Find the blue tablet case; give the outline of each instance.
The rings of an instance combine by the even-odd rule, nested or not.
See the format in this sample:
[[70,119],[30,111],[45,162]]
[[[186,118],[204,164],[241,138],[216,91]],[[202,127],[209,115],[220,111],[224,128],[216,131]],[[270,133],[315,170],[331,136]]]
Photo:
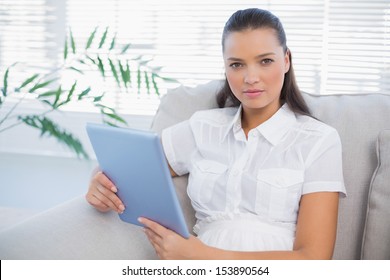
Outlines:
[[86,127],[88,135],[96,155],[100,168],[109,179],[117,186],[118,190],[117,194],[124,204],[126,209],[123,213],[118,215],[123,221],[143,226],[137,221],[138,217],[146,217],[176,232],[187,239],[189,234],[185,220],[174,187],[169,169],[159,136],[155,132],[123,128],[119,128],[106,125],[89,123]]

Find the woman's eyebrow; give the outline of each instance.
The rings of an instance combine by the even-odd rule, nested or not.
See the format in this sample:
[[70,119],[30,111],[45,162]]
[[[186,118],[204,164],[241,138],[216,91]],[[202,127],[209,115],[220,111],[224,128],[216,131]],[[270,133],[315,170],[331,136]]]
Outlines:
[[277,55],[273,52],[271,52],[262,54],[256,56],[256,58],[260,58],[271,55]]
[[[275,53],[273,52],[269,52],[267,53],[266,53],[258,55],[255,57],[256,59],[271,55],[275,55]],[[231,57],[227,58],[227,60],[236,61],[243,61],[243,59],[238,58],[234,57]]]

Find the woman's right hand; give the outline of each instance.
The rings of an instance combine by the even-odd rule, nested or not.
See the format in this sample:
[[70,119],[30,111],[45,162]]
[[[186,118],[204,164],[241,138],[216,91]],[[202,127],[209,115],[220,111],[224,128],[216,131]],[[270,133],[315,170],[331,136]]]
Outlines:
[[102,171],[97,171],[92,177],[90,182],[88,191],[86,195],[86,200],[94,207],[100,211],[105,212],[112,210],[119,213],[123,212],[125,208],[122,202],[116,194],[117,190],[116,186],[113,183]]

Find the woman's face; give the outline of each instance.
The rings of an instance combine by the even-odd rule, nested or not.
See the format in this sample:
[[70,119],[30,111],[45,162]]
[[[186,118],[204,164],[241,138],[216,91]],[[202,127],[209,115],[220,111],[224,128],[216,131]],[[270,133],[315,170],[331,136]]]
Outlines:
[[277,38],[275,31],[266,27],[265,29],[251,29],[229,33],[225,39],[223,55],[227,80],[232,91],[236,97],[241,103],[245,112],[266,112],[271,115],[275,113],[280,107],[280,96],[285,74],[289,69],[290,63],[288,53],[285,53]]

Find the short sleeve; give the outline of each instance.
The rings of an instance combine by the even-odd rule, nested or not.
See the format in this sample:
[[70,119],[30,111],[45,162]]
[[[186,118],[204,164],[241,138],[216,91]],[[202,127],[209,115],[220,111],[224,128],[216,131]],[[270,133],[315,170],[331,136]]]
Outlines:
[[330,130],[321,137],[310,152],[306,161],[305,180],[302,194],[327,191],[332,192],[339,192],[345,196],[346,192],[344,184],[342,162],[342,148],[340,138],[336,130],[329,127]]
[[169,164],[175,172],[177,174],[181,176],[189,172],[189,168],[191,156],[196,149],[195,141],[193,133],[191,129],[190,123],[188,120],[165,129],[162,132],[162,140],[163,148]]

